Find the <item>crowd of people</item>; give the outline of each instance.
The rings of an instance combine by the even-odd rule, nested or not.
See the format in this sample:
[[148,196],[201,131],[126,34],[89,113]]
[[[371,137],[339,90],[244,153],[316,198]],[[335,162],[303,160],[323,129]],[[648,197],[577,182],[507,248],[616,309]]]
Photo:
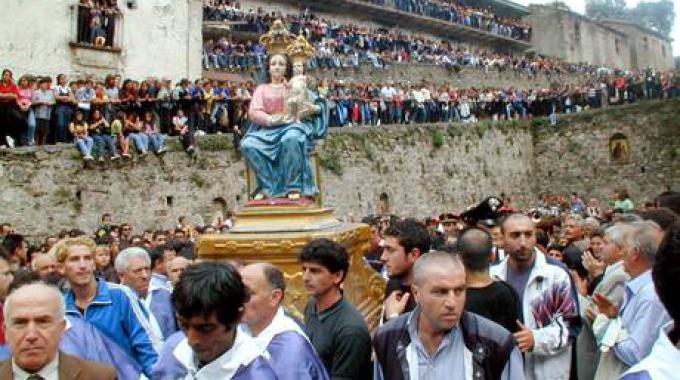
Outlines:
[[116,24],[116,19],[121,14],[116,0],[80,0],[77,11],[78,13],[78,19],[77,42],[91,45],[99,47],[113,47]]
[[372,226],[373,238],[364,258],[386,281],[380,326],[371,334],[360,312],[343,296],[342,284],[349,270],[349,254],[343,246],[328,239],[312,239],[298,255],[308,300],[303,322],[295,320],[282,306],[287,286],[280,268],[266,262],[245,265],[237,260],[209,261],[197,259],[193,241],[202,234],[228,231],[235,221],[219,214],[207,226],[194,226],[184,217],[171,229],[137,231],[128,223],[114,224],[112,214],[103,214],[101,224],[90,233],[75,229],[46,237],[38,244],[31,244],[7,222],[0,225],[0,306],[4,316],[0,331],[0,358],[10,358],[21,371],[48,379],[51,371],[76,364],[86,373],[98,370],[97,378],[148,379],[387,379],[465,377],[500,379],[672,379],[679,362],[666,359],[680,355],[676,347],[680,305],[674,293],[680,268],[680,193],[668,191],[637,207],[623,189],[606,206],[591,198],[586,202],[578,195],[544,195],[534,209],[517,211],[507,197],[491,197],[459,214],[450,213],[420,220],[389,215],[370,216],[362,220]]
[[[367,63],[376,68],[383,68],[390,64],[411,62],[441,64],[455,71],[464,66],[483,67],[486,71],[492,68],[501,71],[512,69],[519,70],[533,76],[543,73],[547,75],[565,73],[592,73],[596,71],[596,67],[585,64],[570,64],[557,60],[544,57],[531,58],[527,57],[516,57],[511,54],[494,52],[474,53],[462,43],[455,43],[449,40],[435,41],[387,28],[367,28],[352,24],[346,24],[318,17],[307,9],[298,14],[283,14],[277,11],[268,13],[260,7],[255,11],[251,10],[247,13],[237,13],[226,11],[224,6],[206,5],[204,9],[204,20],[227,20],[238,23],[231,25],[234,30],[245,30],[260,34],[267,30],[276,19],[284,20],[292,33],[304,35],[316,48],[316,56],[311,59],[308,69],[355,68]],[[217,41],[207,40],[204,47],[203,64],[206,69],[223,69],[248,71],[262,69],[266,53],[263,47],[257,42],[230,42],[224,37]],[[240,9],[240,4],[236,3],[236,9]]]
[[[148,78],[140,81],[110,75],[102,80],[91,78],[72,80],[65,74],[58,74],[55,78],[24,75],[15,83],[13,73],[5,68],[0,85],[0,124],[4,126],[0,147],[74,142],[85,160],[129,159],[134,153],[143,156],[151,152],[160,156],[166,151],[165,140],[168,135],[178,137],[186,151],[193,156],[196,152],[195,138],[204,134],[233,133],[237,145],[248,124],[248,109],[255,85],[253,81],[242,82],[180,79],[175,85],[171,79]],[[330,103],[329,125],[333,127],[364,125],[458,122],[470,123],[485,119],[504,120],[549,117],[555,122],[557,113],[571,113],[611,105],[630,103],[643,99],[660,99],[680,96],[680,77],[674,72],[647,71],[598,76],[579,84],[567,84],[551,88],[458,88],[451,85],[424,81],[415,84],[404,80],[366,83],[319,79],[311,89]]]
[[[407,0],[396,0],[393,6],[397,9],[402,11],[439,19],[492,33],[498,35],[529,42],[531,38],[531,26],[517,18],[509,17],[503,17],[493,14],[490,8],[476,8],[462,4],[456,1],[445,2],[441,1]],[[204,5],[204,21],[227,21],[235,23],[233,30],[253,32],[260,34],[264,33],[268,24],[272,22],[272,18],[281,15],[269,14],[260,7],[256,9],[251,8],[247,10],[243,9],[240,3],[227,0],[205,0]],[[384,0],[370,0],[371,3],[385,5]]]
[[[520,18],[512,17],[502,17],[494,14],[490,8],[477,8],[463,4],[458,1],[420,0],[394,0],[394,7],[402,11],[439,19],[473,28],[478,29],[502,36],[525,41],[531,41],[531,28],[530,24],[523,22]],[[384,5],[386,0],[365,0],[374,3]]]

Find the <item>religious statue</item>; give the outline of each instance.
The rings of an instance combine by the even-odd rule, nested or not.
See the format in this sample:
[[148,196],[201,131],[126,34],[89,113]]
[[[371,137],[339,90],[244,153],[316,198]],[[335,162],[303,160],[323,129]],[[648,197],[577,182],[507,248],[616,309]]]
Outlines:
[[292,44],[288,46],[287,52],[292,61],[292,71],[293,75],[289,82],[289,86],[290,90],[286,105],[287,109],[286,114],[298,122],[307,115],[314,109],[314,105],[310,101],[309,90],[307,84],[307,78],[304,74],[304,66],[307,60],[314,55],[314,49],[306,40],[303,36],[299,36]]
[[[268,83],[259,85],[253,94],[248,113],[251,124],[241,143],[240,148],[250,168],[254,171],[257,185],[251,195],[255,200],[284,197],[295,199],[302,197],[314,198],[320,193],[315,183],[309,157],[315,146],[315,140],[324,138],[327,132],[329,111],[326,102],[308,89],[304,72],[304,64],[314,53],[314,49],[302,36],[295,38],[286,29],[281,20],[273,22],[270,32],[260,38],[260,43],[268,50]],[[294,67],[295,78],[287,77]]]

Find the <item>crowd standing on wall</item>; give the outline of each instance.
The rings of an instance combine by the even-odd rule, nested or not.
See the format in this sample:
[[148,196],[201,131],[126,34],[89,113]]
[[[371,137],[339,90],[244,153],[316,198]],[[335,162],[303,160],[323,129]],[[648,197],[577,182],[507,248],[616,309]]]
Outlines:
[[[196,154],[195,137],[207,134],[234,133],[236,144],[247,125],[247,110],[254,86],[253,81],[239,82],[198,79],[193,82],[183,78],[175,84],[168,78],[149,78],[139,81],[110,75],[100,81],[90,78],[72,80],[64,73],[54,77],[22,75],[16,84],[12,71],[4,69],[0,83],[0,122],[3,126],[1,146],[39,145],[73,142],[86,160],[127,159],[135,152],[142,156],[151,152],[160,156],[166,151],[165,140],[167,136],[178,136],[188,154]],[[462,88],[426,81],[417,83],[390,80],[374,83],[349,82],[324,79],[318,80],[312,90],[330,101],[331,111],[330,127],[366,125],[454,122],[470,123],[485,119],[498,120],[527,119],[547,116],[554,122],[558,113],[573,113],[609,105],[633,103],[643,99],[661,99],[680,95],[680,77],[674,72],[647,72],[619,73],[594,77],[581,84],[567,84],[551,88]]]

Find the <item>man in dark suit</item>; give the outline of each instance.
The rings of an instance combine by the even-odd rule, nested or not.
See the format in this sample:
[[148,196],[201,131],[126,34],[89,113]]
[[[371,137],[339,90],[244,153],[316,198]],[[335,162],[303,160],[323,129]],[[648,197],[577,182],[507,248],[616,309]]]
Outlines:
[[5,313],[6,337],[11,351],[12,359],[0,362],[0,380],[117,380],[116,372],[110,367],[76,358],[58,351],[59,343],[65,328],[64,303],[62,296],[56,288],[40,283],[32,283],[14,290],[6,299],[4,309]]

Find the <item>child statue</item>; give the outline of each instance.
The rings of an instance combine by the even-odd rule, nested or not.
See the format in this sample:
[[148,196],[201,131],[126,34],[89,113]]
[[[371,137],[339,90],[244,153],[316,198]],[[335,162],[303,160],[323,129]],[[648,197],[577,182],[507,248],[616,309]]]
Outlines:
[[304,68],[306,63],[314,54],[314,49],[301,34],[294,41],[287,49],[288,56],[292,61],[292,77],[289,81],[289,90],[288,97],[286,101],[286,113],[289,118],[298,122],[316,111],[318,106],[315,106],[310,100],[307,77],[304,73]]

